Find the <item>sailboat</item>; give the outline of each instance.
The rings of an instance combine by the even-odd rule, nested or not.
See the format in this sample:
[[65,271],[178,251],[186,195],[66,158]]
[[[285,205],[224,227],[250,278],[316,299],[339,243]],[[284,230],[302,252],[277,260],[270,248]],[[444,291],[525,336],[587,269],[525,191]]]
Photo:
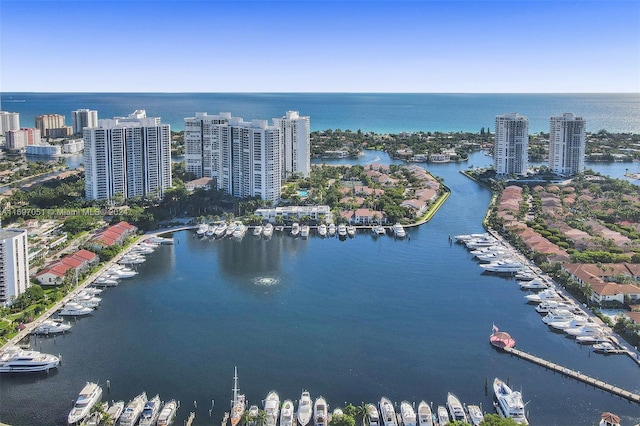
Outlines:
[[232,426],[237,426],[241,419],[245,410],[245,405],[246,403],[244,394],[239,394],[238,380],[237,371],[237,367],[234,367],[234,376],[233,397],[231,412],[230,417],[230,421]]

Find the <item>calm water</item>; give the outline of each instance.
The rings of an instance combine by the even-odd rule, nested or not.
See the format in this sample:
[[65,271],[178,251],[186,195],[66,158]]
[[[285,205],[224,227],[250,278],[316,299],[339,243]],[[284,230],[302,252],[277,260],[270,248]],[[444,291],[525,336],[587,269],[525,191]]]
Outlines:
[[[383,394],[395,401],[433,401],[434,405],[444,404],[448,390],[456,393],[464,403],[481,403],[491,413],[491,390],[485,394],[485,383],[498,375],[523,392],[533,425],[595,425],[602,410],[621,414],[624,425],[640,422],[640,407],[491,349],[487,339],[493,323],[514,335],[520,348],[640,393],[640,369],[624,356],[599,356],[559,334],[549,332],[513,280],[484,275],[463,246],[449,244],[448,235],[483,231],[480,224],[491,194],[458,173],[467,164],[443,164],[430,167],[452,190],[452,195],[431,222],[410,231],[411,240],[397,241],[390,237],[375,238],[366,233],[347,240],[311,238],[307,241],[276,234],[269,242],[247,235],[242,242],[197,240],[189,231],[175,234],[176,245],[161,247],[139,268],[140,275],[104,292],[102,305],[91,317],[80,319],[66,337],[33,339],[36,348],[63,356],[63,366],[48,376],[0,377],[0,420],[17,425],[64,424],[71,402],[87,380],[111,383],[111,391],[103,399],[128,400],[141,391],[182,401],[177,425],[195,408],[197,424],[218,424],[231,399],[233,366],[238,366],[241,388],[251,404],[259,404],[273,388],[284,398],[297,399],[304,388],[315,397],[324,395],[332,409],[346,403],[377,402]],[[369,152],[359,162],[391,162],[384,154]],[[471,159],[477,166],[491,159],[475,153]],[[260,286],[259,278],[274,278],[276,285]]]
[[148,116],[159,116],[175,130],[182,130],[184,118],[192,116],[200,110],[211,114],[227,111],[246,120],[279,118],[288,110],[299,110],[301,114],[310,116],[312,130],[343,129],[396,133],[403,131],[465,131],[478,132],[482,127],[494,129],[495,115],[510,112],[518,112],[530,118],[530,132],[549,132],[549,116],[573,111],[587,120],[587,130],[594,132],[603,129],[613,132],[640,132],[640,94],[334,94],[265,93],[261,94],[189,93],[1,93],[2,110],[20,112],[22,127],[34,127],[34,116],[49,113],[66,115],[67,124],[71,126],[71,111],[81,108],[96,109],[101,119],[127,115],[137,109],[146,109]]

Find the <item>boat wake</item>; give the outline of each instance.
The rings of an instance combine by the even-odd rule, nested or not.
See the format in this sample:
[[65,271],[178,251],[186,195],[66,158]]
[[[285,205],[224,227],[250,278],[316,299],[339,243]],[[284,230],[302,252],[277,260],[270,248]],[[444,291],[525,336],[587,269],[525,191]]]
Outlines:
[[270,277],[259,277],[254,279],[254,284],[260,286],[273,286],[278,284],[279,283],[279,279],[278,278]]

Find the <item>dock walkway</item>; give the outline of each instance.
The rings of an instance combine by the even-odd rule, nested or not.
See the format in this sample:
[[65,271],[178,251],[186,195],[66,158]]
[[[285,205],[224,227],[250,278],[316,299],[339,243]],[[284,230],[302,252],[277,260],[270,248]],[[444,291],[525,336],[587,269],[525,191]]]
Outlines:
[[503,351],[546,368],[552,370],[610,393],[636,403],[640,404],[640,395],[631,392],[607,383],[603,381],[586,375],[579,372],[554,363],[520,350],[513,348],[502,348]]

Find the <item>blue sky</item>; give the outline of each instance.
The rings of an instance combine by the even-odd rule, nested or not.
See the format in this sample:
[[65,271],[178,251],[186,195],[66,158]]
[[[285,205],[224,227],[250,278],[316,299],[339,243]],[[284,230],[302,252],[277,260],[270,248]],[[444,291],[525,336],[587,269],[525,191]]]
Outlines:
[[640,92],[640,0],[614,1],[320,1],[55,1],[1,0],[0,5],[0,90],[46,92],[455,92],[476,93],[511,92]]

